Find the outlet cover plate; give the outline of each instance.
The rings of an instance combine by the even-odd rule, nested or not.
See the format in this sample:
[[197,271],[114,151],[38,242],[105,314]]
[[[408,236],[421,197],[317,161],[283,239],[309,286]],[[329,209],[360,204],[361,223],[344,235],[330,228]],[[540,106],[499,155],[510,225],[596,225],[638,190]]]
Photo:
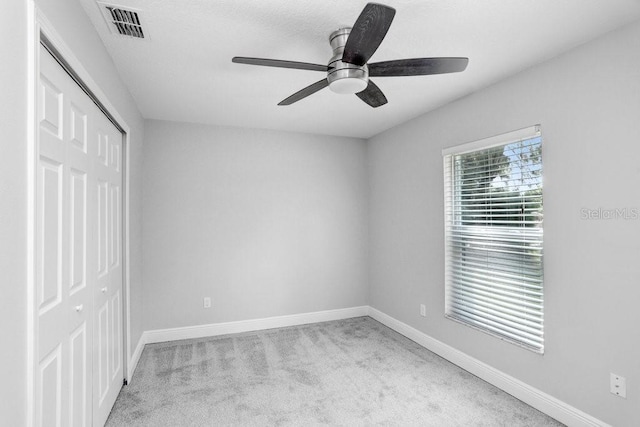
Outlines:
[[610,375],[610,389],[611,393],[620,397],[626,398],[626,379],[619,375],[612,373]]

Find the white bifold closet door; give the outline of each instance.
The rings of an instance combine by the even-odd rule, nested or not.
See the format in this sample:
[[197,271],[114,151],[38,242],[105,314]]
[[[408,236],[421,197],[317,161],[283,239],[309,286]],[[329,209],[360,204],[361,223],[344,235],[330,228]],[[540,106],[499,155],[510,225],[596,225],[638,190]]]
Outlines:
[[41,47],[37,98],[38,142],[36,152],[36,203],[35,342],[35,406],[37,426],[103,426],[123,383],[122,282],[122,134],[66,72],[47,50]]

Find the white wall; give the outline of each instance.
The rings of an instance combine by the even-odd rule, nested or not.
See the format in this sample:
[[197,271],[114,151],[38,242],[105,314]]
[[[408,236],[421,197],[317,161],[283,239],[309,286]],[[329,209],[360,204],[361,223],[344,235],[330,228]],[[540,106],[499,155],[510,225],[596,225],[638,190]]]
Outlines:
[[133,99],[121,80],[113,62],[86,13],[78,0],[35,0],[36,5],[54,27],[64,41],[91,76],[129,126],[131,139],[129,160],[131,169],[130,190],[130,272],[131,332],[132,330],[131,343],[135,347],[142,334],[142,249],[141,222],[142,218],[141,189],[142,149],[144,130],[144,122]]
[[26,415],[26,290],[27,190],[27,134],[27,20],[26,3],[14,1],[4,3],[0,17],[0,57],[2,61],[0,68],[0,164],[0,335],[0,377],[2,381],[0,388],[0,425],[23,425]]
[[[144,329],[157,329],[260,318],[358,306],[367,304],[366,254],[367,234],[365,144],[363,140],[268,131],[195,125],[174,122],[146,121],[144,184]],[[213,309],[203,310],[203,296],[213,297]]]
[[[608,35],[507,80],[409,122],[371,139],[368,145],[370,192],[370,248],[371,305],[378,309],[490,365],[615,426],[640,426],[640,309],[640,220],[582,221],[581,208],[640,208],[640,22]],[[543,134],[545,237],[545,353],[542,357],[444,318],[443,182],[440,149],[540,123]],[[627,400],[609,394],[609,372],[626,376],[629,390]],[[427,304],[427,318],[419,317],[419,302]]]

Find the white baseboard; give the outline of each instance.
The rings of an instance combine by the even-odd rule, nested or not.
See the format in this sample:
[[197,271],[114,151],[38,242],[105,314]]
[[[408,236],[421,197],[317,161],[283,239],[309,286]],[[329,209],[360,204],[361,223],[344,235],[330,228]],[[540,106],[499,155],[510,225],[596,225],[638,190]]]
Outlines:
[[261,330],[298,325],[344,319],[356,317],[367,316],[369,311],[369,306],[362,306],[348,308],[315,312],[239,321],[175,328],[144,331],[142,338],[146,344],[187,339],[200,338],[228,334]]
[[144,332],[139,340],[137,345],[132,355],[128,365],[128,374],[127,378],[128,382],[131,382],[134,372],[137,366],[141,356],[143,350],[146,343],[145,338]]
[[610,427],[609,425],[583,412],[578,409],[484,363],[382,312],[369,306],[369,316],[451,362],[519,399],[544,413],[569,426],[584,427]]

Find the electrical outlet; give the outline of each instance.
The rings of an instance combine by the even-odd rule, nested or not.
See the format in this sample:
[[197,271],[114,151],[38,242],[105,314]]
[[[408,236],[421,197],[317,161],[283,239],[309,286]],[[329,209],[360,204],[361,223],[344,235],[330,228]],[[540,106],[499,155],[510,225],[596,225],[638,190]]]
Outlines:
[[420,314],[422,317],[426,317],[426,308],[425,304],[420,304]]
[[626,379],[623,377],[613,373],[610,373],[610,389],[611,393],[623,398],[626,398]]
[[209,297],[204,297],[203,304],[204,308],[206,309],[211,308],[212,304],[211,298]]

